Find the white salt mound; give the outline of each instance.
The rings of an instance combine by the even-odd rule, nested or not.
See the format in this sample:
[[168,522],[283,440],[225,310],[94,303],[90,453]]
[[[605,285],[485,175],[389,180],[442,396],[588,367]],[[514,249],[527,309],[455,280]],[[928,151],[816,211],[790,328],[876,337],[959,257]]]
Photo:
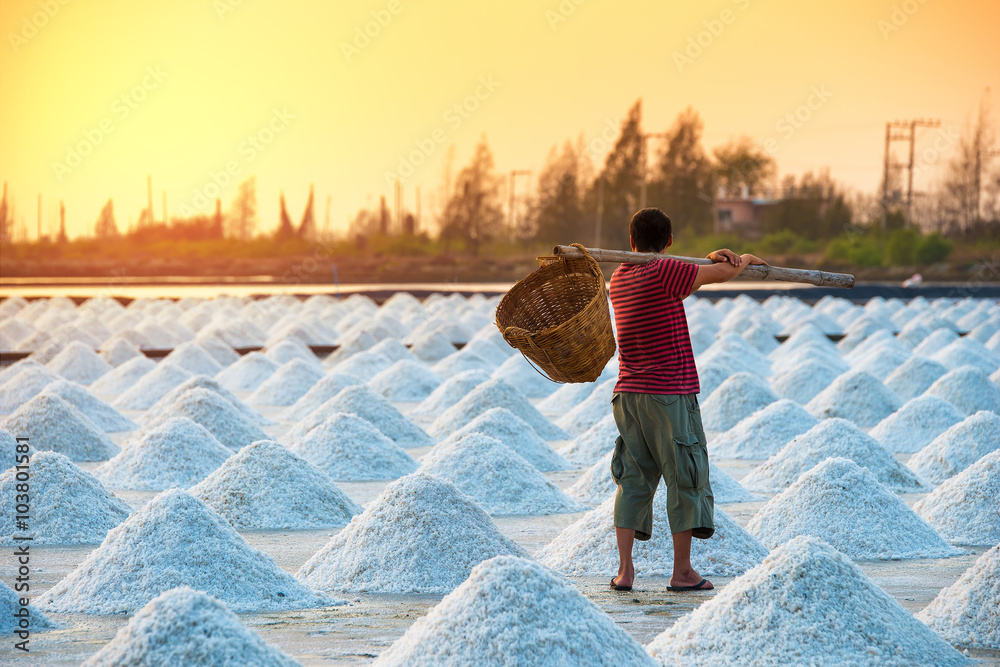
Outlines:
[[346,481],[393,480],[416,471],[419,465],[409,454],[369,422],[354,414],[334,413],[291,445],[290,450],[311,463],[335,480]]
[[981,410],[988,410],[1000,416],[1000,387],[992,383],[986,373],[979,369],[969,366],[963,366],[949,372],[937,380],[926,390],[925,395],[937,396],[948,401],[965,414],[970,415]]
[[0,429],[0,470],[4,471],[12,467],[17,464],[20,457],[33,455],[36,450],[27,443],[21,445],[22,449],[20,453],[17,450],[18,444],[14,435],[4,429]]
[[234,363],[239,360],[240,356],[230,345],[220,338],[214,335],[208,335],[206,336],[199,336],[197,340],[198,344],[204,349],[222,366],[226,367]]
[[703,425],[706,430],[724,431],[734,427],[742,420],[778,400],[778,398],[769,388],[766,381],[750,373],[740,372],[732,375],[719,386],[703,403],[701,407]]
[[156,364],[156,368],[141,376],[139,380],[118,397],[112,404],[116,409],[147,410],[174,388],[190,378],[192,374],[186,369],[164,360]]
[[124,338],[113,338],[113,340],[105,341],[98,353],[101,358],[113,367],[117,367],[131,359],[143,356],[140,348],[130,341]]
[[302,420],[324,403],[338,394],[346,387],[354,385],[363,384],[361,380],[353,376],[329,373],[315,384],[293,404],[280,414],[280,420],[295,422]]
[[96,425],[105,432],[118,432],[135,430],[138,426],[109,405],[95,396],[85,388],[74,382],[60,380],[47,385],[42,392],[58,395],[74,406],[84,414]]
[[88,555],[85,560],[39,599],[39,606],[46,611],[102,614],[133,613],[164,591],[186,585],[214,596],[235,612],[283,610],[328,606],[338,602],[309,589],[275,564],[271,557],[249,546],[228,522],[201,501],[182,490],[172,489],[159,494],[118,527],[110,531],[102,544]]
[[213,376],[222,370],[223,366],[208,352],[196,342],[188,341],[174,348],[164,359],[183,367],[195,374],[202,374]]
[[155,418],[146,422],[145,429],[152,429],[173,417],[186,417],[206,428],[224,445],[233,450],[238,450],[254,441],[268,439],[267,434],[242,414],[230,403],[220,395],[203,387],[193,387],[177,397],[171,405]]
[[524,395],[529,398],[543,398],[553,393],[560,385],[545,377],[529,363],[523,355],[517,354],[509,357],[492,373],[492,377],[502,379],[518,389]]
[[332,366],[332,372],[341,374],[352,375],[366,381],[370,380],[378,374],[391,366],[393,361],[384,355],[362,350],[344,360]]
[[490,374],[482,370],[470,370],[453,375],[432,391],[429,396],[411,410],[410,414],[415,417],[428,418],[436,417],[455,404],[464,397],[474,388],[490,379]]
[[769,378],[769,383],[773,391],[783,399],[790,399],[802,404],[807,403],[829,386],[837,378],[841,371],[817,359],[806,359],[803,363],[779,372]]
[[94,475],[110,488],[119,489],[160,491],[170,488],[187,488],[199,482],[215,470],[232,455],[232,451],[221,443],[204,427],[186,417],[174,417],[168,419],[158,426],[144,431],[140,437],[111,459],[94,470]]
[[591,465],[601,458],[609,451],[613,451],[616,439],[619,434],[618,428],[613,415],[609,413],[581,435],[575,438],[559,452],[569,462],[576,465]]
[[927,490],[924,483],[909,469],[900,463],[874,439],[847,420],[835,418],[822,421],[808,431],[790,440],[778,452],[742,479],[742,484],[750,490],[777,493],[787,488],[798,479],[800,475],[830,457],[841,457],[849,459],[866,468],[885,486],[896,492],[910,492]]
[[863,371],[848,371],[837,377],[831,385],[808,402],[806,409],[819,419],[836,418],[848,419],[863,428],[871,428],[901,407],[902,403],[898,397],[875,377]]
[[411,360],[398,360],[391,366],[375,375],[367,384],[374,391],[392,401],[421,401],[427,398],[441,383],[441,379],[422,362]]
[[937,597],[926,607],[916,614],[917,618],[946,640],[957,645],[996,650],[1000,649],[1000,543],[984,553],[954,584],[941,590]]
[[567,433],[573,436],[580,436],[606,416],[612,414],[612,407],[611,402],[617,382],[617,378],[611,378],[599,383],[589,395],[564,415],[556,420],[556,424]]
[[51,383],[64,378],[43,366],[28,365],[21,370],[7,378],[0,387],[0,414],[9,414],[16,411],[40,392]]
[[788,441],[815,426],[819,421],[793,400],[781,399],[770,404],[742,420],[733,427],[709,441],[709,453],[714,458],[753,459],[765,459],[777,453]]
[[478,433],[471,433],[458,439],[439,444],[423,457],[421,470],[425,473],[449,481],[474,500],[491,515],[533,515],[579,512],[587,509],[568,497],[553,483],[546,478],[533,465],[497,439]]
[[333,481],[327,474],[274,441],[263,440],[252,443],[228,459],[216,470],[190,490],[191,495],[203,501],[227,520],[235,528],[241,530],[318,528],[345,524],[361,510]]
[[283,364],[254,391],[247,399],[251,404],[260,405],[288,406],[293,404],[300,398],[314,385],[323,378],[324,374],[319,364],[309,362],[299,358],[293,358]]
[[448,482],[417,472],[390,483],[381,494],[301,567],[296,576],[306,584],[320,590],[342,590],[376,592],[415,592],[443,594],[456,588],[480,562],[498,555],[528,556],[523,549],[500,532],[487,513],[471,499]]
[[488,410],[495,407],[505,408],[530,425],[545,440],[562,440],[568,437],[566,433],[546,418],[522,395],[514,388],[502,380],[491,379],[475,387],[463,398],[436,418],[427,431],[432,435],[439,438],[448,436]]
[[410,350],[413,355],[419,359],[427,363],[435,363],[445,358],[454,353],[456,349],[447,336],[439,332],[434,332],[424,335],[414,340]]
[[238,617],[216,598],[185,586],[166,591],[149,602],[99,651],[82,664],[86,667],[109,667],[121,665],[197,665],[219,667],[243,667],[249,665],[285,666],[290,667],[300,663],[266,642],[254,631],[242,625]]
[[770,665],[807,664],[817,666],[872,665],[947,667],[972,663],[910,614],[895,599],[876,585],[850,559],[819,539],[803,535],[775,548],[760,565],[745,573],[648,643],[647,650],[661,665]]
[[1000,448],[1000,415],[984,410],[976,413],[951,427],[914,455],[908,462],[908,467],[922,477],[935,483],[941,483],[964,470],[987,454]]
[[323,404],[305,419],[298,423],[290,433],[291,439],[300,439],[334,413],[353,413],[368,421],[402,448],[411,448],[429,446],[434,444],[430,437],[419,427],[397,410],[389,400],[375,393],[365,385],[353,385],[347,387],[334,397]]
[[899,410],[886,417],[868,433],[877,440],[889,451],[910,453],[918,451],[951,426],[962,421],[965,416],[948,402],[935,396],[925,395],[908,400]]
[[[4,583],[0,581],[0,634],[9,635],[19,630],[19,619],[14,613],[20,613],[21,607],[20,602],[23,592],[16,592]],[[29,632],[41,631],[55,627],[55,623],[49,619],[34,604],[29,604],[27,608],[28,612]]]
[[157,368],[157,363],[144,356],[140,355],[125,361],[92,383],[89,388],[92,392],[112,396],[121,394],[137,383],[141,377]]
[[571,383],[562,385],[546,398],[540,401],[537,405],[538,409],[546,413],[562,415],[567,413],[589,396],[600,382],[584,383]]
[[950,547],[936,531],[910,509],[902,499],[881,484],[870,471],[845,458],[828,458],[800,476],[789,488],[769,500],[747,525],[747,530],[766,546],[773,548],[798,535],[812,535],[824,540],[854,560],[865,559],[936,558],[964,554],[961,550]]
[[148,424],[154,419],[160,417],[172,406],[176,399],[191,389],[200,387],[214,392],[227,401],[249,420],[260,425],[267,425],[275,423],[262,416],[259,412],[248,406],[229,390],[221,386],[216,380],[205,375],[196,375],[180,383],[163,396],[152,406],[146,412],[143,416],[143,421]]
[[452,442],[471,433],[479,433],[497,439],[536,467],[539,471],[546,472],[570,469],[570,464],[546,442],[540,438],[531,426],[505,408],[491,408],[448,436],[442,443]]
[[51,360],[45,365],[50,369],[68,380],[86,385],[91,383],[112,369],[111,365],[99,356],[93,348],[79,341],[74,340],[68,344]]
[[49,450],[61,453],[76,461],[103,461],[117,454],[120,450],[100,428],[75,407],[57,394],[41,393],[23,405],[0,425],[11,433],[30,438],[30,442],[39,450]]
[[1000,456],[1000,450],[995,450],[980,459],[957,475],[945,481],[930,494],[914,504],[913,510],[939,532],[945,539],[954,544],[988,546],[1000,543]]
[[[33,454],[28,462],[30,478],[30,531],[18,530],[15,525],[15,511],[4,511],[0,517],[0,543],[10,545],[15,535],[31,535],[31,545],[100,543],[109,531],[127,518],[131,512],[130,507],[112,494],[91,474],[79,468],[64,455],[48,451]],[[18,482],[15,468],[0,474],[0,502],[12,510],[16,504]]]
[[418,620],[374,662],[378,665],[562,665],[581,664],[606,666],[655,664],[636,641],[595,604],[580,593],[572,583],[534,562],[511,556],[498,556],[476,566],[466,581],[449,594],[424,617]]
[[279,365],[260,352],[254,351],[243,356],[236,362],[216,374],[215,379],[224,387],[232,391],[246,391],[251,392],[257,389],[263,382],[277,371]]
[[884,381],[885,386],[896,393],[902,400],[906,401],[921,395],[939,378],[947,373],[947,368],[938,362],[914,354],[905,362],[894,370]]
[[[597,575],[617,572],[619,561],[614,525],[614,497],[610,497],[597,507],[566,528],[536,555],[539,562],[560,572],[574,576]],[[740,574],[757,564],[767,555],[767,549],[719,508],[714,511],[715,534],[707,540],[692,539],[691,560],[693,567],[703,575],[732,576]],[[661,486],[654,497],[652,538],[646,541],[636,540],[633,553],[636,574],[640,576],[670,575],[673,568],[673,552],[671,531],[667,519],[667,495],[665,487]]]

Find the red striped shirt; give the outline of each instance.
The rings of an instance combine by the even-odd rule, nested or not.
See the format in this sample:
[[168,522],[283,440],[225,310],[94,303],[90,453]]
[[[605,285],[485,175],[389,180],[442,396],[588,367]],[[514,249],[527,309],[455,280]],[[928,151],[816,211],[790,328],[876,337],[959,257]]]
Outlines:
[[697,265],[670,259],[662,259],[644,264],[622,264],[613,274],[610,285],[610,298],[614,310],[619,352],[619,377],[614,391],[659,394],[679,394],[700,393],[700,386],[682,299],[691,292],[698,269]]

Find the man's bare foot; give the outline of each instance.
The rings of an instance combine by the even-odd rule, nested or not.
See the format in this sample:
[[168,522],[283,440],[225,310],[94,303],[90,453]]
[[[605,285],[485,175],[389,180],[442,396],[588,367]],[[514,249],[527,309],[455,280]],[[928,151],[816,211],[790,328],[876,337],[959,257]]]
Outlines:
[[632,569],[624,570],[620,569],[616,577],[611,580],[611,586],[617,590],[631,590],[634,582],[634,570]]
[[679,573],[675,572],[669,581],[669,585],[668,590],[710,590],[715,587],[711,582],[704,579],[697,571],[692,569]]

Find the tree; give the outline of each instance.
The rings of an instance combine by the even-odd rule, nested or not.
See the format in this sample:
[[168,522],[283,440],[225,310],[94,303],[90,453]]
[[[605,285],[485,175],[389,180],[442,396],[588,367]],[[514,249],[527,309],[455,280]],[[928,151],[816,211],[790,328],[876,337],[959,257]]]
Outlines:
[[8,187],[6,181],[3,186],[3,194],[0,200],[0,240],[6,241],[12,239],[13,223],[13,216],[8,206],[7,195],[7,191]]
[[655,179],[649,186],[651,201],[659,202],[659,206],[672,218],[675,231],[679,227],[692,234],[708,234],[712,232],[714,224],[712,209],[715,191],[715,170],[701,143],[703,124],[697,112],[690,108],[680,113],[668,133],[661,152],[655,175]]
[[109,199],[102,209],[98,219],[95,224],[95,236],[104,239],[116,237],[119,235],[114,216],[112,199]]
[[552,147],[538,178],[538,193],[530,218],[533,222],[535,239],[547,243],[568,243],[584,239],[584,222],[583,197],[586,185],[582,180],[582,162],[580,152],[570,141],[566,141],[560,152],[556,146]]
[[478,253],[479,246],[490,238],[496,230],[501,228],[504,219],[501,195],[503,178],[494,173],[494,160],[484,135],[477,146],[470,164],[460,171],[456,179],[454,192],[447,202],[442,218],[442,237],[447,240],[464,239],[473,253]]
[[587,198],[588,203],[597,201],[597,191],[603,181],[603,206],[601,243],[613,248],[628,248],[628,223],[637,208],[643,173],[641,159],[643,155],[642,110],[642,98],[633,104],[621,126],[621,132],[612,151],[608,154],[603,168],[592,186]]
[[[970,133],[964,133],[959,139],[956,153],[949,163],[939,196],[941,219],[947,232],[973,235],[983,227],[984,218],[992,217],[993,203],[989,201],[995,188],[989,185],[989,172],[986,168],[991,155],[997,152],[994,150],[996,138],[990,123],[988,106],[985,97],[980,105],[978,118]],[[987,181],[987,200],[982,199],[983,181]],[[984,170],[987,174],[984,180]]]
[[60,201],[60,226],[57,241],[60,245],[65,245],[68,241],[65,224],[65,206],[63,201]]
[[258,221],[257,217],[258,209],[257,205],[255,176],[252,176],[239,184],[237,194],[230,206],[229,212],[226,218],[227,229],[226,236],[244,241],[249,240],[253,235],[256,229]]
[[280,194],[280,223],[275,235],[277,240],[285,240],[290,238],[296,234],[287,211],[283,190]]
[[776,172],[776,163],[771,156],[748,137],[742,136],[712,150],[716,160],[716,176],[718,184],[728,196],[740,196],[744,187],[751,195],[759,190],[762,185],[772,179]]

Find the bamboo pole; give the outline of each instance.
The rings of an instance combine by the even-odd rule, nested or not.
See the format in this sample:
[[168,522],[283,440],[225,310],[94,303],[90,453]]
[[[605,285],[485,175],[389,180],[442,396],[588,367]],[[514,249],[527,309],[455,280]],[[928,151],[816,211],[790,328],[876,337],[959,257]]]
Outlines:
[[[788,268],[765,265],[747,265],[739,276],[755,280],[769,280],[809,284],[819,286],[846,288],[852,288],[855,284],[855,277],[850,274],[834,273],[815,270]],[[712,265],[712,260],[705,258],[695,258],[652,253],[588,248],[587,251],[593,259],[599,262],[641,264],[659,259],[666,258],[702,265]],[[573,246],[559,245],[553,248],[553,256],[570,258],[582,256],[582,252]]]

